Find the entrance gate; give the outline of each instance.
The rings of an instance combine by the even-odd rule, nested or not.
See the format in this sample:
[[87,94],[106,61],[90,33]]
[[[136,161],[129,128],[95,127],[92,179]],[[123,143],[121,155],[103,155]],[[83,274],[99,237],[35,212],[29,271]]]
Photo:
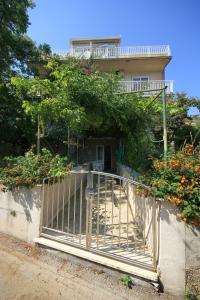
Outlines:
[[150,195],[148,187],[131,179],[112,174],[94,171],[83,171],[79,172],[73,171],[66,177],[48,178],[43,181],[43,208],[41,232],[41,236],[56,240],[60,242],[72,245],[100,255],[111,257],[114,259],[156,271],[159,241],[158,237],[159,233],[159,226],[158,222],[159,206],[158,202]]

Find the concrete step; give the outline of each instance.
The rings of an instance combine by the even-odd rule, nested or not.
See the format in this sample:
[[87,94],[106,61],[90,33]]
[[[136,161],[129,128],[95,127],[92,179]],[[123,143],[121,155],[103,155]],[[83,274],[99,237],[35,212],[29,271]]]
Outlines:
[[41,245],[67,253],[71,255],[79,257],[85,260],[88,260],[105,266],[110,268],[115,269],[140,278],[154,282],[158,282],[158,276],[157,272],[156,272],[131,265],[124,262],[115,260],[111,258],[105,257],[95,253],[90,252],[86,250],[78,248],[46,238],[42,237],[38,238],[35,238],[34,241],[37,244]]

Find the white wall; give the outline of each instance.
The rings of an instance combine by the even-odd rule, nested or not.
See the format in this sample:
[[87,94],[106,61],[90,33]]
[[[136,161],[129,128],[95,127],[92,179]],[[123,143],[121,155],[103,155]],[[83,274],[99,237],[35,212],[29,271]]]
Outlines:
[[37,185],[34,189],[20,188],[16,188],[14,191],[0,192],[0,232],[8,234],[25,241],[29,242],[33,242],[33,238],[38,237],[39,235],[40,222],[41,208],[41,195],[42,187]]
[[163,283],[165,291],[182,296],[184,295],[186,283],[186,270],[194,268],[200,268],[200,229],[194,226],[188,225],[182,221],[179,217],[179,213],[178,209],[168,202],[163,201],[161,206],[160,219],[160,250],[159,269],[161,282]]

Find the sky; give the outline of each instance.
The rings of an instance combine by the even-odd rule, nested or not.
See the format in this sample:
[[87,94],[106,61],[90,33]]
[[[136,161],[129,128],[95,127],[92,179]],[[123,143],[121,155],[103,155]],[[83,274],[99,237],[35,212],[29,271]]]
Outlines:
[[200,97],[200,0],[96,0],[35,0],[36,7],[29,11],[30,23],[28,34],[37,44],[44,43],[49,43],[54,50],[69,50],[69,38],[116,36],[121,35],[123,46],[144,45],[164,45],[169,44],[172,52],[172,60],[166,69],[166,80],[174,80],[174,88],[175,92],[185,92],[190,96]]

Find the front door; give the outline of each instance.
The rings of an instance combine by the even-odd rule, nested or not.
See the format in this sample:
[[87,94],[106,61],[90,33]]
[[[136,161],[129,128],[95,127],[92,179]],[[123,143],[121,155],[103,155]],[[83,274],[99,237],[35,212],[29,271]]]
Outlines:
[[111,169],[111,147],[110,145],[106,145],[105,147],[104,154],[104,170],[106,171],[110,171]]

